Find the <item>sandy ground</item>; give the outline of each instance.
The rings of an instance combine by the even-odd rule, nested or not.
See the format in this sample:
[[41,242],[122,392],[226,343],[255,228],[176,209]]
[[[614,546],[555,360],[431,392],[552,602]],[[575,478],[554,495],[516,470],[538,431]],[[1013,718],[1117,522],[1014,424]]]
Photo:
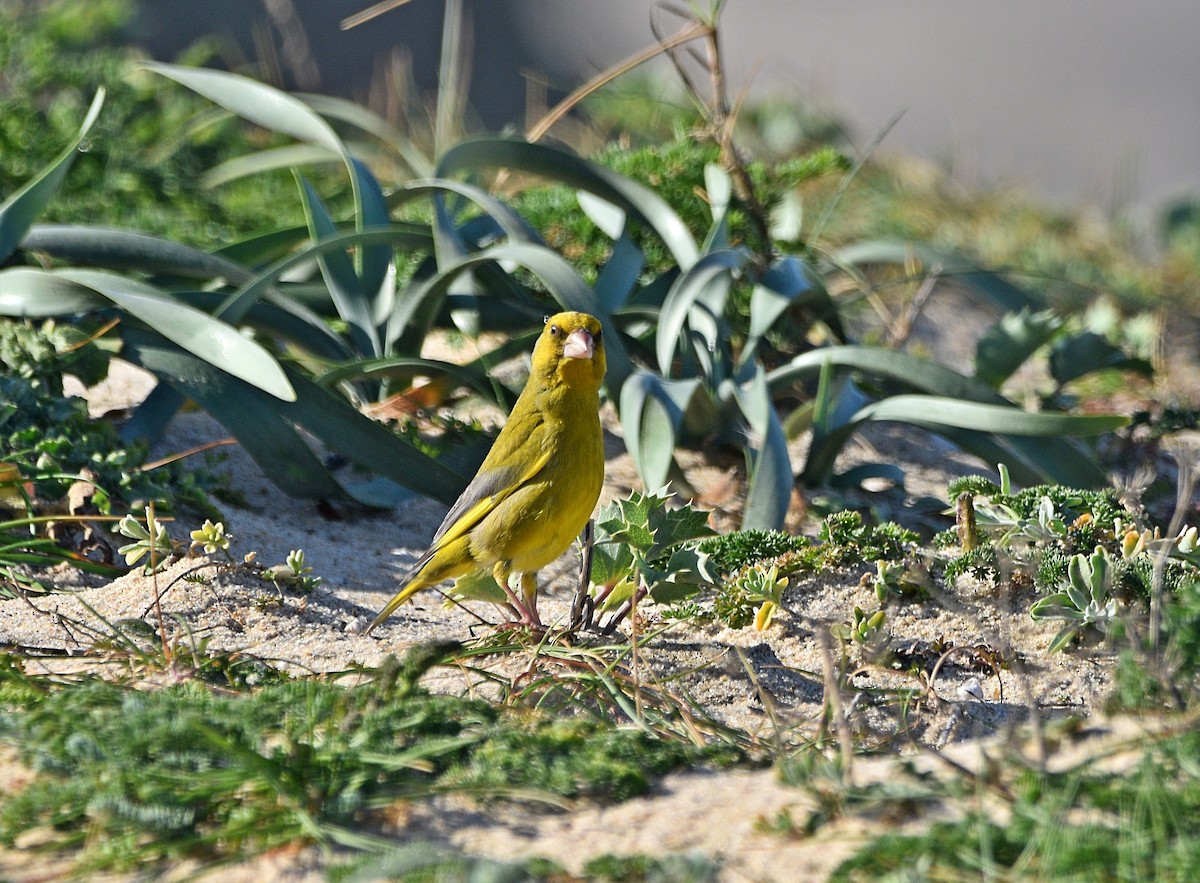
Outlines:
[[[238,557],[253,550],[263,565],[280,564],[291,549],[302,548],[322,584],[308,596],[279,588],[204,559],[182,559],[152,579],[135,573],[79,592],[0,602],[0,644],[84,654],[108,630],[100,619],[149,618],[156,593],[167,622],[181,642],[188,633],[216,650],[240,650],[299,671],[338,671],[354,664],[372,666],[416,643],[437,639],[469,639],[479,623],[462,611],[445,609],[434,593],[424,593],[367,638],[357,633],[392,594],[405,567],[419,555],[445,512],[438,504],[418,500],[388,514],[325,520],[314,506],[281,496],[239,448],[230,447],[225,467],[250,508],[223,507]],[[997,592],[991,585],[962,584],[922,602],[901,601],[888,608],[893,647],[919,653],[950,641],[955,645],[921,699],[909,707],[903,737],[896,702],[880,700],[873,689],[916,685],[910,677],[852,655],[846,663],[860,667],[843,699],[847,725],[862,739],[902,755],[954,750],[978,758],[983,744],[1000,744],[1035,708],[1040,716],[1094,715],[1110,682],[1113,656],[1103,649],[1050,656],[1043,652],[1057,629],[1028,619],[1030,597]],[[808,799],[805,792],[779,784],[772,770],[716,773],[702,770],[669,776],[649,796],[614,807],[581,806],[567,811],[531,815],[510,807],[484,809],[453,801],[415,811],[411,827],[398,838],[422,837],[475,854],[502,857],[544,855],[577,871],[588,857],[605,853],[695,851],[724,862],[723,880],[820,880],[865,837],[860,821],[846,820],[805,841],[760,830],[785,810],[803,819]],[[814,734],[822,714],[825,672],[841,655],[823,639],[829,625],[847,620],[854,605],[875,606],[874,592],[860,581],[869,568],[859,565],[805,580],[787,593],[786,608],[767,631],[679,623],[640,650],[647,677],[684,674],[672,684],[718,721],[747,731],[770,745],[777,733]],[[983,466],[928,438],[884,433],[857,441],[841,465],[872,458],[880,447],[907,469],[907,500],[942,494],[950,476],[985,471]],[[224,436],[223,430],[203,414],[184,414],[159,447],[165,454]],[[88,395],[93,411],[136,402],[147,382],[130,368]],[[547,623],[566,616],[576,560],[569,555],[551,572],[541,609]],[[318,872],[309,859],[275,857],[250,863],[245,879],[303,879]],[[621,495],[634,483],[632,466],[615,436],[611,438],[606,496]],[[435,690],[472,690],[462,674],[440,673],[430,683]],[[711,489],[725,481],[720,468],[692,475]],[[1,856],[0,876],[23,878]],[[175,524],[169,530],[179,540],[196,524]],[[1012,663],[1003,669],[989,663],[993,651]],[[897,768],[880,759],[879,776]],[[181,579],[198,568],[203,581]],[[486,605],[479,614],[496,619]]]

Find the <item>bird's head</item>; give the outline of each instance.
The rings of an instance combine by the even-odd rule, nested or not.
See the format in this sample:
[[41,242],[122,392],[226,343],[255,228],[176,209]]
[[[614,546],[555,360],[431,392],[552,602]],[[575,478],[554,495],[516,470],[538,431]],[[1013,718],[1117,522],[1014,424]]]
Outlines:
[[534,372],[573,386],[589,387],[598,390],[605,374],[606,364],[601,324],[594,316],[579,312],[562,312],[547,318],[542,332],[535,346],[532,359]]

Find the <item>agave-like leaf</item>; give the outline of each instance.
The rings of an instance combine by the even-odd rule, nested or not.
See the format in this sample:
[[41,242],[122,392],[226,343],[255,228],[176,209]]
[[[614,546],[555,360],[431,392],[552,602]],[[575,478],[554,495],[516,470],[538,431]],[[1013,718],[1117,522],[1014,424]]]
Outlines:
[[77,265],[86,265],[121,271],[131,271],[196,279],[222,279],[232,285],[241,285],[253,276],[249,270],[225,256],[209,253],[187,245],[136,231],[83,225],[37,225],[31,228],[21,245],[24,250],[41,252]]
[[739,372],[753,369],[757,349],[762,339],[775,325],[784,312],[798,302],[828,300],[828,296],[804,261],[796,256],[788,255],[775,262],[751,292],[748,338],[739,357]]
[[[421,452],[354,409],[345,400],[288,369],[288,378],[297,392],[293,402],[282,402],[166,341],[150,330],[125,329],[126,356],[154,373],[197,402],[237,438],[273,482],[290,495],[313,499],[353,499],[352,491],[336,479],[302,439],[294,427],[301,426],[325,446],[404,487],[449,504],[455,500],[467,482],[461,474]],[[359,501],[370,504],[375,498]]]
[[345,122],[374,137],[397,153],[415,175],[427,178],[434,173],[435,163],[415,146],[405,133],[380,116],[373,113],[359,103],[331,96],[303,93],[298,93],[294,96],[307,104],[322,117]]
[[1062,329],[1065,321],[1051,310],[1033,312],[1025,308],[1019,312],[1006,314],[981,337],[976,347],[975,378],[995,388],[999,388],[1035,352],[1054,338]]
[[300,225],[250,235],[243,239],[229,243],[215,250],[213,254],[233,262],[241,266],[259,270],[262,266],[286,256],[309,237],[307,225]]
[[1056,382],[1062,385],[1094,371],[1115,368],[1137,372],[1147,376],[1153,373],[1153,366],[1145,360],[1132,357],[1100,335],[1088,330],[1079,334],[1059,340],[1052,346],[1049,361],[1051,374]]
[[681,438],[685,417],[695,397],[704,393],[699,380],[669,380],[647,371],[637,371],[626,380],[620,390],[620,413],[626,446],[646,487],[655,488],[666,485],[673,460],[673,453]]
[[1007,468],[1011,479],[1021,485],[1054,484],[1076,487],[1100,487],[1107,481],[1105,471],[1097,464],[1091,454],[1069,439],[1037,437],[1003,436],[944,427],[938,427],[937,434],[986,463]]
[[784,525],[793,486],[793,476],[786,438],[778,413],[773,404],[764,371],[760,367],[753,378],[747,385],[736,387],[735,398],[753,434],[745,444],[749,485],[741,529],[757,529],[778,530]]
[[594,285],[594,291],[598,300],[608,312],[614,312],[624,306],[635,290],[645,265],[645,256],[635,242],[630,231],[627,227],[613,243],[612,252],[599,274]]
[[925,243],[894,240],[872,240],[857,243],[833,252],[831,258],[834,265],[856,267],[872,264],[895,264],[903,266],[914,258],[920,262],[924,273],[937,269],[940,277],[950,279],[967,286],[1007,312],[1018,312],[1023,309],[1040,309],[1042,301],[1035,294],[1010,282],[998,273],[984,269],[956,251],[936,247]]
[[1114,415],[1079,415],[1055,413],[1029,413],[1014,407],[971,402],[937,396],[899,395],[866,405],[849,419],[832,428],[826,437],[810,451],[804,470],[804,479],[811,484],[823,482],[831,472],[834,459],[852,433],[865,421],[889,421],[905,423],[946,435],[954,431],[966,431],[1004,436],[1033,436],[1045,447],[1062,442],[1060,437],[1094,435],[1114,430],[1127,423],[1129,419]]
[[[680,342],[688,339],[684,332],[697,302],[712,296],[710,284],[717,280],[729,280],[732,272],[746,262],[749,253],[742,249],[726,249],[705,254],[678,277],[667,296],[662,308],[656,333],[656,354],[660,372],[665,376],[673,374],[673,362]],[[719,315],[720,311],[710,309],[710,313]]]
[[[303,352],[323,362],[341,363],[356,358],[357,354],[329,326],[321,317],[291,298],[285,297],[275,297],[254,302],[239,323],[254,329],[267,337],[293,345]],[[214,291],[176,291],[174,296],[211,314],[225,302],[227,295]]]
[[732,179],[726,171],[717,164],[709,163],[705,165],[704,174],[707,201],[713,221],[705,240],[701,247],[701,253],[706,254],[715,250],[729,248],[729,210],[733,195]]
[[[510,206],[481,188],[472,184],[444,178],[415,180],[388,195],[388,204],[393,208],[418,199],[434,197],[436,206],[438,198],[451,194],[466,198],[493,220],[510,240],[518,242],[541,243],[541,238],[523,217]],[[435,237],[444,236],[443,251],[438,253],[448,256],[464,255],[471,250],[462,237],[460,229],[448,213],[435,224]]]
[[778,392],[796,381],[816,375],[826,363],[833,367],[856,370],[903,384],[908,388],[940,396],[994,404],[1013,404],[991,387],[940,364],[905,353],[877,347],[848,345],[822,348],[802,354],[768,374],[768,381],[773,391]]
[[66,278],[39,269],[18,267],[0,270],[0,315],[18,318],[29,318],[38,319],[82,313],[101,307],[106,302],[97,292],[77,284]]
[[[350,257],[345,250],[335,249],[318,253],[317,259],[328,290],[339,315],[347,324],[354,347],[361,355],[376,357],[383,355],[381,343],[375,329],[372,305]],[[307,180],[299,178],[307,222],[313,242],[320,242],[336,235],[338,230],[322,201]]]
[[311,144],[290,144],[236,157],[214,166],[200,177],[201,186],[208,188],[217,188],[238,179],[271,171],[294,169],[298,167],[332,163],[344,164],[344,155],[323,145]]
[[72,164],[78,149],[98,116],[104,101],[105,91],[101,87],[96,94],[75,139],[53,160],[36,175],[0,204],[0,265],[12,255],[36,220],[56,194]]
[[85,309],[111,304],[154,329],[164,337],[203,360],[284,401],[294,400],[295,393],[278,363],[261,345],[243,335],[235,328],[145,283],[106,272],[83,269],[51,271],[17,268],[0,272],[0,310],[12,315],[30,315],[10,309],[12,305],[59,303],[73,299]]
[[367,359],[347,361],[314,377],[314,382],[323,387],[327,387],[350,380],[388,378],[410,378],[415,376],[440,377],[454,381],[454,385],[468,386],[488,398],[493,396],[494,390],[489,383],[485,373],[474,366],[462,366],[440,361],[406,356],[394,356],[376,359]]
[[344,157],[348,157],[344,144],[327,122],[308,105],[294,96],[255,80],[236,74],[212,69],[175,65],[158,62],[147,62],[144,67],[181,84],[245,119],[270,130],[323,147]]
[[[820,349],[804,354],[768,374],[768,380],[775,393],[796,381],[820,372],[824,366],[854,369],[901,384],[916,391],[939,396],[1013,407],[1017,407],[991,387],[939,364],[904,353],[866,346],[841,346]],[[1015,476],[1021,484],[1056,482],[1086,487],[1096,486],[1103,482],[1103,473],[1087,454],[1066,440],[1052,438],[1024,439],[1017,437],[993,438],[981,432],[942,426],[936,432],[989,463],[1011,462]],[[816,439],[803,473],[808,483],[820,483],[827,479],[833,462],[818,450],[820,446]],[[814,433],[823,425],[818,421]],[[834,420],[835,425],[845,420]]]
[[933,427],[941,425],[990,433],[1054,438],[1066,436],[1093,436],[1114,430],[1128,424],[1129,418],[1118,415],[1083,415],[1042,412],[1033,413],[1019,409],[934,396],[902,395],[888,398],[867,406],[859,413],[863,419],[884,420],[902,419],[906,422]]
[[[394,280],[394,255],[390,245],[383,243],[365,243],[359,246],[357,269],[364,294],[369,299],[375,319],[373,330],[377,340],[382,330],[380,326],[390,312],[394,302],[395,289]],[[359,159],[352,159],[352,169],[360,196],[361,212],[358,226],[359,230],[386,228],[390,225],[389,208],[384,194],[377,180]]]
[[447,177],[459,171],[475,172],[487,168],[508,168],[533,174],[593,194],[627,212],[636,220],[652,229],[663,242],[680,268],[690,267],[699,254],[695,241],[686,225],[668,203],[650,189],[602,166],[560,149],[517,139],[494,137],[482,137],[463,141],[451,148],[441,157],[438,167],[438,177]]
[[144,67],[172,79],[247,120],[268,129],[326,149],[341,157],[351,181],[354,198],[356,225],[361,228],[364,198],[350,151],[328,122],[303,101],[285,92],[241,75],[210,69],[149,62]]
[[230,322],[239,321],[253,303],[270,292],[284,274],[296,267],[313,261],[323,254],[345,253],[346,249],[369,243],[389,243],[394,247],[417,251],[428,250],[433,246],[428,233],[413,229],[411,225],[389,225],[388,227],[361,231],[338,232],[287,255],[271,264],[230,296],[216,315]]

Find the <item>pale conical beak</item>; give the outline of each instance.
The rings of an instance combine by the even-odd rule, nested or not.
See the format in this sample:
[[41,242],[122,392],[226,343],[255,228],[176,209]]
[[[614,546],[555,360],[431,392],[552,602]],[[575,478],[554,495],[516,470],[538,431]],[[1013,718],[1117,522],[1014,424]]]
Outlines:
[[567,358],[584,359],[592,359],[594,352],[594,342],[591,333],[584,329],[577,329],[568,336],[564,344],[563,353]]

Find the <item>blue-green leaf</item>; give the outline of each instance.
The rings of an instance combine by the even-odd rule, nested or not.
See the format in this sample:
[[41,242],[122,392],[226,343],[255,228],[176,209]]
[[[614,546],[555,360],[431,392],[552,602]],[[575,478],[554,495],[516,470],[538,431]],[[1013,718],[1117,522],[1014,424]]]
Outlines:
[[235,328],[147,284],[106,272],[79,269],[55,271],[19,269],[0,272],[0,310],[11,294],[35,299],[73,297],[92,300],[93,308],[107,301],[144,323],[169,340],[205,361],[284,401],[294,401],[295,393],[278,363],[261,345],[243,335]]
[[17,248],[30,228],[56,194],[72,164],[78,149],[97,118],[104,101],[105,91],[101,87],[97,92],[75,139],[53,160],[36,175],[0,204],[0,264],[7,260]]
[[[347,324],[356,350],[363,354],[377,357],[382,355],[381,344],[376,331],[372,306],[352,261],[345,250],[322,251],[317,256],[321,272],[339,315]],[[312,240],[317,243],[335,236],[339,231],[320,198],[306,179],[298,177]]]
[[660,371],[664,376],[671,376],[675,354],[682,341],[688,340],[684,333],[696,303],[703,298],[707,304],[712,295],[709,286],[717,280],[729,280],[733,270],[743,265],[747,258],[747,253],[739,248],[712,252],[704,255],[676,279],[663,305],[655,337],[657,358]]
[[1033,312],[1026,308],[1016,313],[1008,313],[984,333],[976,346],[975,378],[995,388],[999,388],[1027,359],[1056,336],[1064,325],[1064,320],[1050,310]]
[[463,141],[448,150],[441,158],[438,168],[439,176],[446,177],[461,170],[475,172],[485,168],[509,168],[537,175],[593,194],[627,212],[636,220],[654,230],[680,267],[686,269],[697,259],[698,251],[695,241],[686,225],[668,203],[650,189],[602,166],[560,149],[511,138],[483,137]]
[[791,496],[793,477],[786,437],[778,413],[774,407],[763,371],[760,367],[751,382],[743,387],[738,387],[734,396],[754,435],[746,444],[749,485],[741,529],[780,529],[784,524]]

